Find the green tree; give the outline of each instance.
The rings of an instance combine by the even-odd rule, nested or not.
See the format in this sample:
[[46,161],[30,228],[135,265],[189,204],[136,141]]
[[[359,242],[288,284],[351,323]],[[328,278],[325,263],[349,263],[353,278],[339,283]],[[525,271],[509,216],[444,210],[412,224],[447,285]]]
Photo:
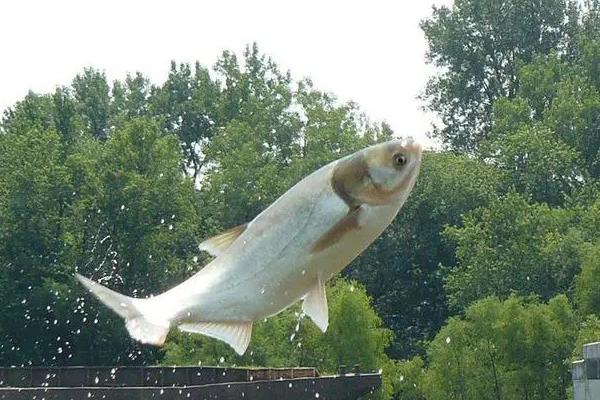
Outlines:
[[88,131],[95,137],[99,139],[105,139],[109,136],[110,120],[110,106],[111,102],[110,91],[110,87],[104,73],[92,68],[86,68],[82,74],[78,74],[73,81],[72,85],[79,110],[87,126]]
[[392,380],[394,398],[404,400],[425,400],[425,396],[423,392],[423,383],[425,370],[425,364],[422,358],[417,356],[409,360],[396,362],[396,366]]
[[550,205],[561,205],[575,192],[584,185],[587,177],[586,170],[579,158],[579,153],[558,138],[547,128],[526,125],[504,135],[499,135],[498,139],[486,144],[486,159],[504,173],[508,182],[519,193],[538,202],[544,202]]
[[128,74],[124,82],[118,80],[113,83],[111,95],[113,99],[110,112],[114,119],[117,120],[119,116],[125,120],[129,118],[139,117],[148,115],[149,111],[149,106],[148,102],[150,94],[152,88],[148,79],[138,71],[135,75]]
[[[6,134],[0,135],[0,230],[0,292],[7,311],[2,316],[0,333],[5,351],[0,352],[0,362],[5,365],[23,364],[130,363],[140,356],[151,363],[159,355],[156,351],[141,347],[129,339],[112,313],[94,303],[86,304],[81,289],[71,277],[76,269],[89,276],[102,279],[111,286],[138,296],[164,289],[190,274],[196,252],[196,237],[203,235],[201,227],[208,230],[209,224],[200,224],[193,182],[180,173],[181,156],[175,136],[162,136],[158,125],[148,120],[132,120],[102,143],[84,133],[73,142],[67,141],[53,128],[41,129],[38,116],[28,116],[25,110],[17,106]],[[41,107],[37,112],[46,115]]]
[[39,364],[56,362],[56,348],[60,346],[56,341],[58,327],[54,325],[52,314],[45,309],[53,296],[47,284],[48,279],[59,279],[65,270],[58,261],[62,250],[60,223],[64,215],[63,201],[65,193],[68,189],[68,176],[66,168],[60,164],[61,148],[59,135],[53,130],[41,130],[34,126],[28,131],[0,135],[0,188],[0,287],[1,297],[5,310],[0,317],[0,332],[3,349],[0,353],[0,363],[7,365],[24,363],[27,359]]
[[[182,157],[176,137],[172,135],[162,136],[158,124],[143,118],[130,120],[122,129],[116,131],[103,147],[103,153],[98,162],[98,180],[94,182],[97,194],[88,219],[87,232],[97,231],[108,238],[104,244],[118,255],[119,266],[115,268],[115,260],[95,268],[93,273],[102,276],[114,276],[115,283],[125,282],[129,288],[143,288],[137,294],[142,296],[165,289],[172,285],[173,279],[178,280],[188,275],[191,270],[188,266],[197,251],[197,237],[203,234],[195,202],[196,194],[192,180],[182,175],[180,169]],[[84,242],[87,246],[80,249],[82,258],[93,249],[99,236],[95,234],[93,240]],[[126,287],[117,289],[123,291]]]
[[600,178],[600,94],[590,81],[575,72],[575,76],[566,76],[557,86],[557,96],[545,117],[545,124],[567,143],[580,152],[590,174],[595,178]]
[[67,144],[68,145],[64,153],[65,155],[71,151],[69,147],[76,143],[83,127],[82,116],[78,114],[76,101],[73,97],[71,88],[66,87],[58,87],[52,96],[54,108],[52,113],[54,118],[54,125],[56,130]]
[[[546,148],[553,141],[559,154],[558,160],[568,168],[583,168],[579,175],[582,179],[590,175],[596,179],[599,175],[597,156],[600,148],[600,140],[598,134],[598,121],[600,121],[600,93],[594,85],[593,75],[589,75],[589,68],[583,67],[590,61],[583,61],[584,56],[570,60],[562,60],[556,53],[551,54],[535,57],[531,63],[521,66],[518,70],[519,87],[515,97],[511,99],[504,97],[494,103],[494,125],[488,141],[493,143],[491,152],[488,146],[483,145],[482,156],[487,157],[494,157],[494,151],[504,151],[502,145],[508,145],[508,150],[515,147],[506,136],[514,135],[521,129],[531,130],[525,143],[526,149],[532,145],[535,137],[540,135],[544,138],[538,141],[538,148],[543,140]],[[548,170],[557,170],[552,158],[536,162],[541,166],[547,164]],[[570,153],[576,152],[576,157],[581,162],[573,163],[574,154],[567,157],[566,151]]]
[[378,141],[390,138],[391,130],[384,124],[371,124],[354,103],[339,104],[334,96],[316,90],[309,81],[301,81],[294,90],[289,74],[282,74],[274,62],[259,54],[256,47],[246,49],[244,67],[240,66],[235,55],[225,52],[217,64],[217,70],[225,83],[219,105],[219,120],[222,124],[205,148],[205,168],[201,192],[203,200],[212,217],[225,228],[249,221],[295,183],[314,170],[341,156]]
[[587,246],[583,254],[583,261],[580,274],[576,277],[575,284],[575,298],[578,309],[583,316],[593,314],[600,315],[600,294],[598,290],[598,283],[600,280],[600,263],[598,262],[600,253],[600,246],[597,245],[593,246]]
[[464,318],[451,318],[428,347],[429,364],[422,385],[427,399],[488,399],[492,400],[511,399],[564,399],[570,378],[567,362],[570,355],[575,334],[573,326],[575,322],[573,312],[565,296],[557,296],[545,304],[532,299],[526,300],[513,296],[504,301],[491,297],[479,301],[467,308]]
[[588,343],[594,343],[600,341],[600,318],[596,315],[589,315],[580,323],[577,336],[573,350],[572,359],[573,361],[583,359],[583,346]]
[[24,133],[29,130],[35,128],[43,130],[47,130],[55,127],[54,120],[54,115],[51,97],[46,95],[39,95],[30,91],[23,100],[19,101],[13,106],[5,110],[2,122],[3,131],[7,133]]
[[520,62],[529,64],[536,54],[546,54],[560,47],[568,38],[567,20],[569,7],[566,0],[545,0],[536,4],[523,0],[499,2],[491,0],[456,0],[451,8],[444,6],[438,8],[434,7],[432,16],[421,23],[429,48],[427,57],[429,62],[440,68],[440,72],[429,81],[423,96],[428,108],[438,114],[444,125],[433,133],[450,147],[458,150],[475,151],[482,140],[486,138],[492,126],[492,113],[494,102],[501,97],[514,98],[519,87],[517,68]]
[[203,147],[212,137],[218,128],[217,109],[220,102],[220,94],[218,83],[212,80],[207,69],[196,63],[193,70],[189,64],[177,64],[172,62],[168,79],[162,86],[153,88],[147,106],[152,114],[160,117],[165,131],[173,133],[178,137],[185,160],[185,167],[197,181],[205,163],[202,153]]
[[504,299],[513,293],[524,295],[535,294],[546,300],[558,294],[567,292],[579,268],[579,247],[582,241],[581,233],[573,227],[577,213],[570,210],[552,209],[545,205],[530,204],[522,197],[513,192],[505,196],[494,200],[488,206],[476,210],[464,216],[463,227],[447,227],[444,232],[445,237],[456,245],[457,266],[449,272],[446,283],[450,304],[460,309],[465,308],[473,301],[493,294]]

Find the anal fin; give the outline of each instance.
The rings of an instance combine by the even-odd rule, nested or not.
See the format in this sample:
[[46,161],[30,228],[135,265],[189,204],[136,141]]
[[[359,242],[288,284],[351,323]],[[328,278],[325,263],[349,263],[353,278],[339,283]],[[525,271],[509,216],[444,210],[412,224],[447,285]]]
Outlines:
[[238,355],[243,355],[247,348],[251,339],[252,327],[252,322],[232,322],[228,323],[210,322],[201,322],[199,323],[186,323],[179,325],[179,330],[186,332],[197,333],[224,341],[234,349]]
[[247,223],[235,227],[225,231],[219,234],[207,239],[199,244],[199,249],[207,252],[216,257],[218,256],[228,248],[245,230],[248,224]]
[[303,312],[311,318],[313,322],[317,325],[322,332],[326,332],[328,325],[328,307],[325,286],[320,277],[318,277],[316,283],[304,297],[302,308]]

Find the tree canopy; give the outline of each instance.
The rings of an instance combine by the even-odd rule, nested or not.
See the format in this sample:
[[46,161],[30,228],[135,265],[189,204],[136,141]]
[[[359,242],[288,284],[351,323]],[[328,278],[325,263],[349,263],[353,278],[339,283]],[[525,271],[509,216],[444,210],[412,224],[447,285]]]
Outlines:
[[323,164],[371,144],[406,134],[367,117],[358,106],[316,88],[309,79],[296,79],[252,44],[240,55],[225,51],[213,66],[173,62],[167,80],[157,85],[139,71],[110,83],[102,70],[86,68],[69,84],[50,93],[31,93],[4,111],[0,126],[0,355],[1,365],[150,364],[193,363],[250,366],[314,366],[331,373],[340,365],[360,363],[364,369],[384,370],[384,390],[379,397],[410,399],[564,399],[569,387],[568,363],[579,354],[583,342],[600,340],[599,253],[600,199],[600,1],[545,0],[535,4],[525,1],[457,0],[452,6],[436,8],[421,25],[429,45],[429,60],[439,68],[422,94],[425,106],[437,113],[443,123],[431,133],[444,146],[425,151],[420,177],[408,201],[390,227],[328,287],[331,325],[324,335],[294,307],[257,325],[248,352],[240,358],[222,342],[173,331],[164,350],[143,346],[129,339],[121,322],[76,285],[72,275],[78,271],[130,296],[143,297],[161,292],[191,276],[211,259],[196,246],[204,238],[252,219],[300,179]]

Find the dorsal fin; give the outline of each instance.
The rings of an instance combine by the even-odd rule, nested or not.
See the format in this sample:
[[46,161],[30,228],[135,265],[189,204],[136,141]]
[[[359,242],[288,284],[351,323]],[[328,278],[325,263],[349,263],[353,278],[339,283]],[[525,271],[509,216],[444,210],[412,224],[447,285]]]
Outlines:
[[223,253],[245,230],[248,224],[246,223],[225,231],[208,239],[199,244],[199,249],[207,252],[216,257]]

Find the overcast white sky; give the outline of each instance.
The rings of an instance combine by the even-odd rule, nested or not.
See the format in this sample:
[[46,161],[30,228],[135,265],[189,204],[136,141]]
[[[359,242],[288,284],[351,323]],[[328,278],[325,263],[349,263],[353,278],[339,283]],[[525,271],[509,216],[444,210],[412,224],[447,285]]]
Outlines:
[[41,1],[22,0],[0,2],[0,110],[5,108],[24,96],[30,89],[40,93],[52,91],[55,86],[69,84],[73,77],[87,65],[104,70],[110,79],[123,78],[127,72],[141,71],[155,83],[161,83],[166,79],[171,60],[192,62],[198,60],[205,65],[212,66],[221,52],[226,49],[241,53],[246,44],[256,41],[263,52],[273,57],[283,69],[289,69],[295,78],[310,76],[318,88],[335,93],[342,100],[355,100],[373,120],[386,120],[398,134],[423,138],[433,117],[422,112],[416,96],[424,87],[427,77],[432,71],[424,62],[426,44],[418,25],[420,20],[430,15],[432,4],[450,4],[450,0],[420,0],[407,2],[390,0],[352,1],[335,0],[271,1],[214,0],[210,2],[174,0],[166,1],[109,0],[99,1]]

